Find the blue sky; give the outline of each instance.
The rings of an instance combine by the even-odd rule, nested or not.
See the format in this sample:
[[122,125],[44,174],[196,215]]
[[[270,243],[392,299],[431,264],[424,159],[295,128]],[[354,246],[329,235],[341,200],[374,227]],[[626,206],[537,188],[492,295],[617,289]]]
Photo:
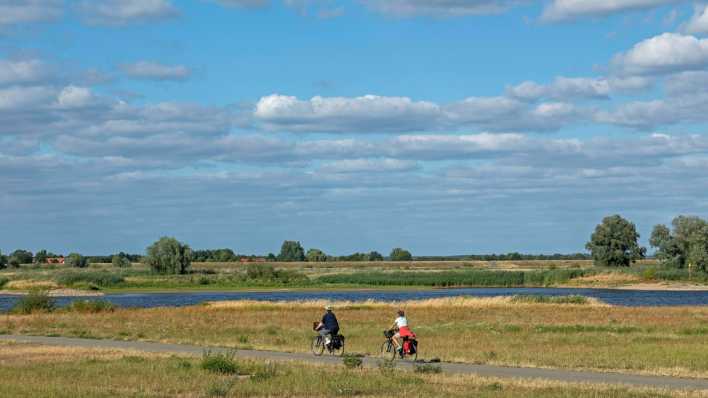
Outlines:
[[679,0],[435,0],[188,0],[0,1],[0,239],[3,253],[19,248],[91,253],[140,252],[161,235],[175,236],[196,248],[230,247],[242,253],[276,252],[283,239],[294,239],[336,255],[403,246],[420,255],[505,252],[580,252],[595,225],[606,215],[620,213],[636,223],[645,243],[652,226],[680,214],[708,215],[708,134],[708,9],[705,3]]

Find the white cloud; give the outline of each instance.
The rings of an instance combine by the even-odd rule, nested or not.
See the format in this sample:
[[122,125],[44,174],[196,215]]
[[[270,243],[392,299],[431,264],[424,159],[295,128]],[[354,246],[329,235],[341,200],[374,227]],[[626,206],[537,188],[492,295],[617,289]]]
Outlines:
[[134,23],[141,23],[172,18],[179,15],[178,10],[167,0],[91,0],[80,3],[79,8],[86,20],[90,23],[99,25],[118,26]]
[[165,81],[167,80],[180,81],[187,80],[191,74],[191,70],[185,66],[179,65],[165,65],[151,61],[139,61],[135,63],[122,65],[121,68],[129,77],[140,79]]
[[451,17],[460,16],[494,14],[501,13],[515,6],[532,3],[532,0],[363,0],[366,5],[373,9],[383,13],[398,16],[414,16],[421,15]]
[[78,108],[87,106],[92,104],[94,100],[94,96],[88,88],[73,86],[66,86],[59,94],[57,98],[57,103],[60,108]]
[[626,52],[615,56],[612,61],[612,66],[617,72],[629,75],[656,74],[702,69],[708,66],[708,39],[699,39],[695,37],[672,33],[664,33],[636,44],[633,48]]
[[587,98],[604,99],[609,97],[611,90],[610,82],[606,79],[602,78],[579,78],[557,77],[550,85],[541,85],[531,81],[527,81],[507,89],[507,94],[513,97],[526,100],[535,100],[541,98],[563,99],[580,98]]
[[696,5],[694,13],[690,20],[681,26],[681,30],[687,33],[694,34],[703,35],[708,34],[708,4],[703,5]]
[[585,17],[600,17],[627,11],[649,9],[664,5],[684,2],[687,0],[553,0],[546,7],[543,12],[541,19],[552,22],[570,20]]
[[0,26],[7,25],[55,20],[62,16],[63,12],[63,0],[0,0]]
[[324,172],[335,173],[364,173],[362,172],[373,173],[407,172],[418,169],[418,164],[414,161],[386,158],[383,159],[370,158],[366,159],[347,159],[330,162],[323,164],[319,170]]
[[351,98],[339,97],[314,97],[309,100],[300,100],[295,97],[275,94],[259,99],[254,114],[257,120],[265,124],[267,128],[307,132],[330,132],[345,131],[368,132],[374,133],[419,130],[426,130],[435,125],[441,115],[440,109],[436,104],[422,101],[417,102],[405,97],[384,97],[372,95]]
[[18,60],[14,61],[8,60],[0,60],[0,85],[7,84],[19,84],[37,82],[49,76],[48,68],[42,61],[34,59],[29,59],[27,60]]
[[[33,107],[50,104],[57,94],[56,90],[50,87],[37,86],[31,87],[12,87],[0,89],[0,110],[26,110],[31,107]],[[9,116],[3,115],[4,119]]]

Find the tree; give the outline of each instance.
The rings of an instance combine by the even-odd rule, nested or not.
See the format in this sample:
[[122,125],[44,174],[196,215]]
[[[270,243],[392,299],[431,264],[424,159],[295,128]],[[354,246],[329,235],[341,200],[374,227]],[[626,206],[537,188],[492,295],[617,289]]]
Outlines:
[[10,256],[10,262],[14,264],[31,264],[33,261],[33,256],[32,252],[25,250],[21,250],[17,249]]
[[83,256],[78,253],[72,253],[68,255],[66,260],[66,264],[72,267],[83,268],[87,267],[89,263],[87,258]]
[[601,223],[596,228],[589,241],[586,245],[586,249],[591,252],[595,265],[604,266],[627,266],[639,259],[644,258],[647,249],[638,245],[639,235],[634,224],[618,215],[612,215],[604,218]]
[[368,255],[368,261],[383,261],[384,259],[384,258],[379,252],[375,251],[371,251]]
[[46,250],[40,250],[35,254],[34,258],[34,262],[38,264],[42,264],[47,262],[48,254]]
[[192,253],[189,246],[180,242],[174,238],[170,237],[163,237],[147,248],[147,255],[144,259],[145,263],[150,266],[154,272],[164,274],[183,274],[187,273],[191,265],[192,257]]
[[708,222],[697,217],[687,216],[678,216],[672,220],[672,230],[664,225],[659,225],[655,226],[650,240],[650,244],[657,249],[656,255],[663,265],[680,268],[684,268],[691,265],[700,270],[708,270]]
[[284,241],[281,247],[280,253],[278,257],[278,261],[292,262],[297,261],[304,261],[305,257],[304,250],[301,245],[299,241]]
[[0,269],[2,269],[6,268],[7,264],[7,257],[3,255],[1,251],[0,252]]
[[412,256],[410,252],[404,249],[400,248],[394,248],[391,252],[389,258],[390,256],[391,261],[410,261],[412,260]]
[[307,262],[326,262],[327,260],[327,256],[324,252],[320,250],[315,248],[312,248],[307,251],[306,258]]
[[114,267],[118,267],[123,268],[130,267],[132,264],[130,260],[121,252],[121,253],[113,255],[112,258],[111,262]]
[[269,253],[266,258],[267,258],[268,261],[277,261],[277,258],[274,253]]

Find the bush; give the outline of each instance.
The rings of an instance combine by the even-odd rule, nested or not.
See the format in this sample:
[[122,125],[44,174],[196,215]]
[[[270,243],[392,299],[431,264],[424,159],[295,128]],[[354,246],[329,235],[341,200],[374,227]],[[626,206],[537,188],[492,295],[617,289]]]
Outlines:
[[186,274],[191,266],[192,256],[191,248],[187,245],[180,242],[173,238],[167,237],[163,237],[152,245],[147,248],[147,255],[144,259],[145,262],[154,272],[162,274]]
[[0,277],[0,288],[4,287],[10,280],[9,278],[4,277]]
[[356,356],[352,354],[345,354],[342,358],[343,363],[347,368],[352,369],[359,368],[363,365],[363,360],[358,356]]
[[76,287],[82,285],[94,285],[100,287],[112,287],[124,282],[124,278],[118,275],[103,271],[86,271],[82,272],[66,272],[58,274],[55,278],[55,281],[60,285],[70,287]]
[[131,262],[128,258],[118,255],[113,255],[112,258],[111,262],[114,267],[124,268],[129,267],[131,267]]
[[49,296],[47,291],[38,290],[34,290],[27,295],[21,298],[14,306],[10,312],[21,314],[30,314],[36,312],[52,312],[55,308],[55,301]]
[[89,313],[112,312],[115,310],[115,305],[108,301],[104,300],[76,300],[71,303],[67,308],[68,311],[83,313]]
[[84,268],[88,266],[88,262],[87,258],[77,253],[72,253],[67,256],[66,260],[66,264],[71,267]]
[[656,268],[650,267],[652,268],[646,268],[646,269],[642,271],[642,278],[646,280],[652,281],[656,279],[656,276],[657,272]]
[[201,364],[201,368],[214,373],[227,374],[237,374],[239,370],[238,363],[234,360],[235,352],[231,351],[223,353],[214,353],[209,350],[204,352]]

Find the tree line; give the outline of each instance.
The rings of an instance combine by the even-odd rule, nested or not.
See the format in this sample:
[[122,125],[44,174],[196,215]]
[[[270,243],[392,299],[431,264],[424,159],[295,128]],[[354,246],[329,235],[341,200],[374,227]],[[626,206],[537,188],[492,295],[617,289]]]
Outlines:
[[[414,258],[410,251],[402,248],[393,248],[387,258],[376,251],[340,256],[332,256],[314,247],[306,251],[299,241],[284,241],[278,255],[271,253],[265,258],[238,255],[230,249],[202,250],[192,250],[189,246],[170,237],[164,237],[147,247],[145,256],[120,252],[111,256],[101,256],[85,257],[78,253],[72,253],[65,257],[65,264],[75,267],[86,267],[91,262],[110,263],[118,267],[128,267],[134,262],[143,262],[159,273],[185,273],[193,262],[229,262],[238,261],[244,257],[253,259],[257,258],[269,261],[297,262],[360,261],[401,261],[450,259],[508,260],[592,259],[596,266],[627,266],[646,257],[647,249],[639,245],[639,236],[635,224],[619,215],[613,215],[604,218],[596,227],[585,247],[591,254],[559,255],[527,255],[516,253],[493,255],[438,257],[422,257]],[[682,216],[673,219],[670,227],[665,225],[657,225],[653,228],[649,242],[656,251],[655,257],[666,267],[683,268],[708,272],[708,221],[695,216]],[[0,254],[0,268],[18,267],[22,264],[45,263],[51,258],[61,256],[42,249],[35,254],[27,250],[16,250],[7,256]]]

